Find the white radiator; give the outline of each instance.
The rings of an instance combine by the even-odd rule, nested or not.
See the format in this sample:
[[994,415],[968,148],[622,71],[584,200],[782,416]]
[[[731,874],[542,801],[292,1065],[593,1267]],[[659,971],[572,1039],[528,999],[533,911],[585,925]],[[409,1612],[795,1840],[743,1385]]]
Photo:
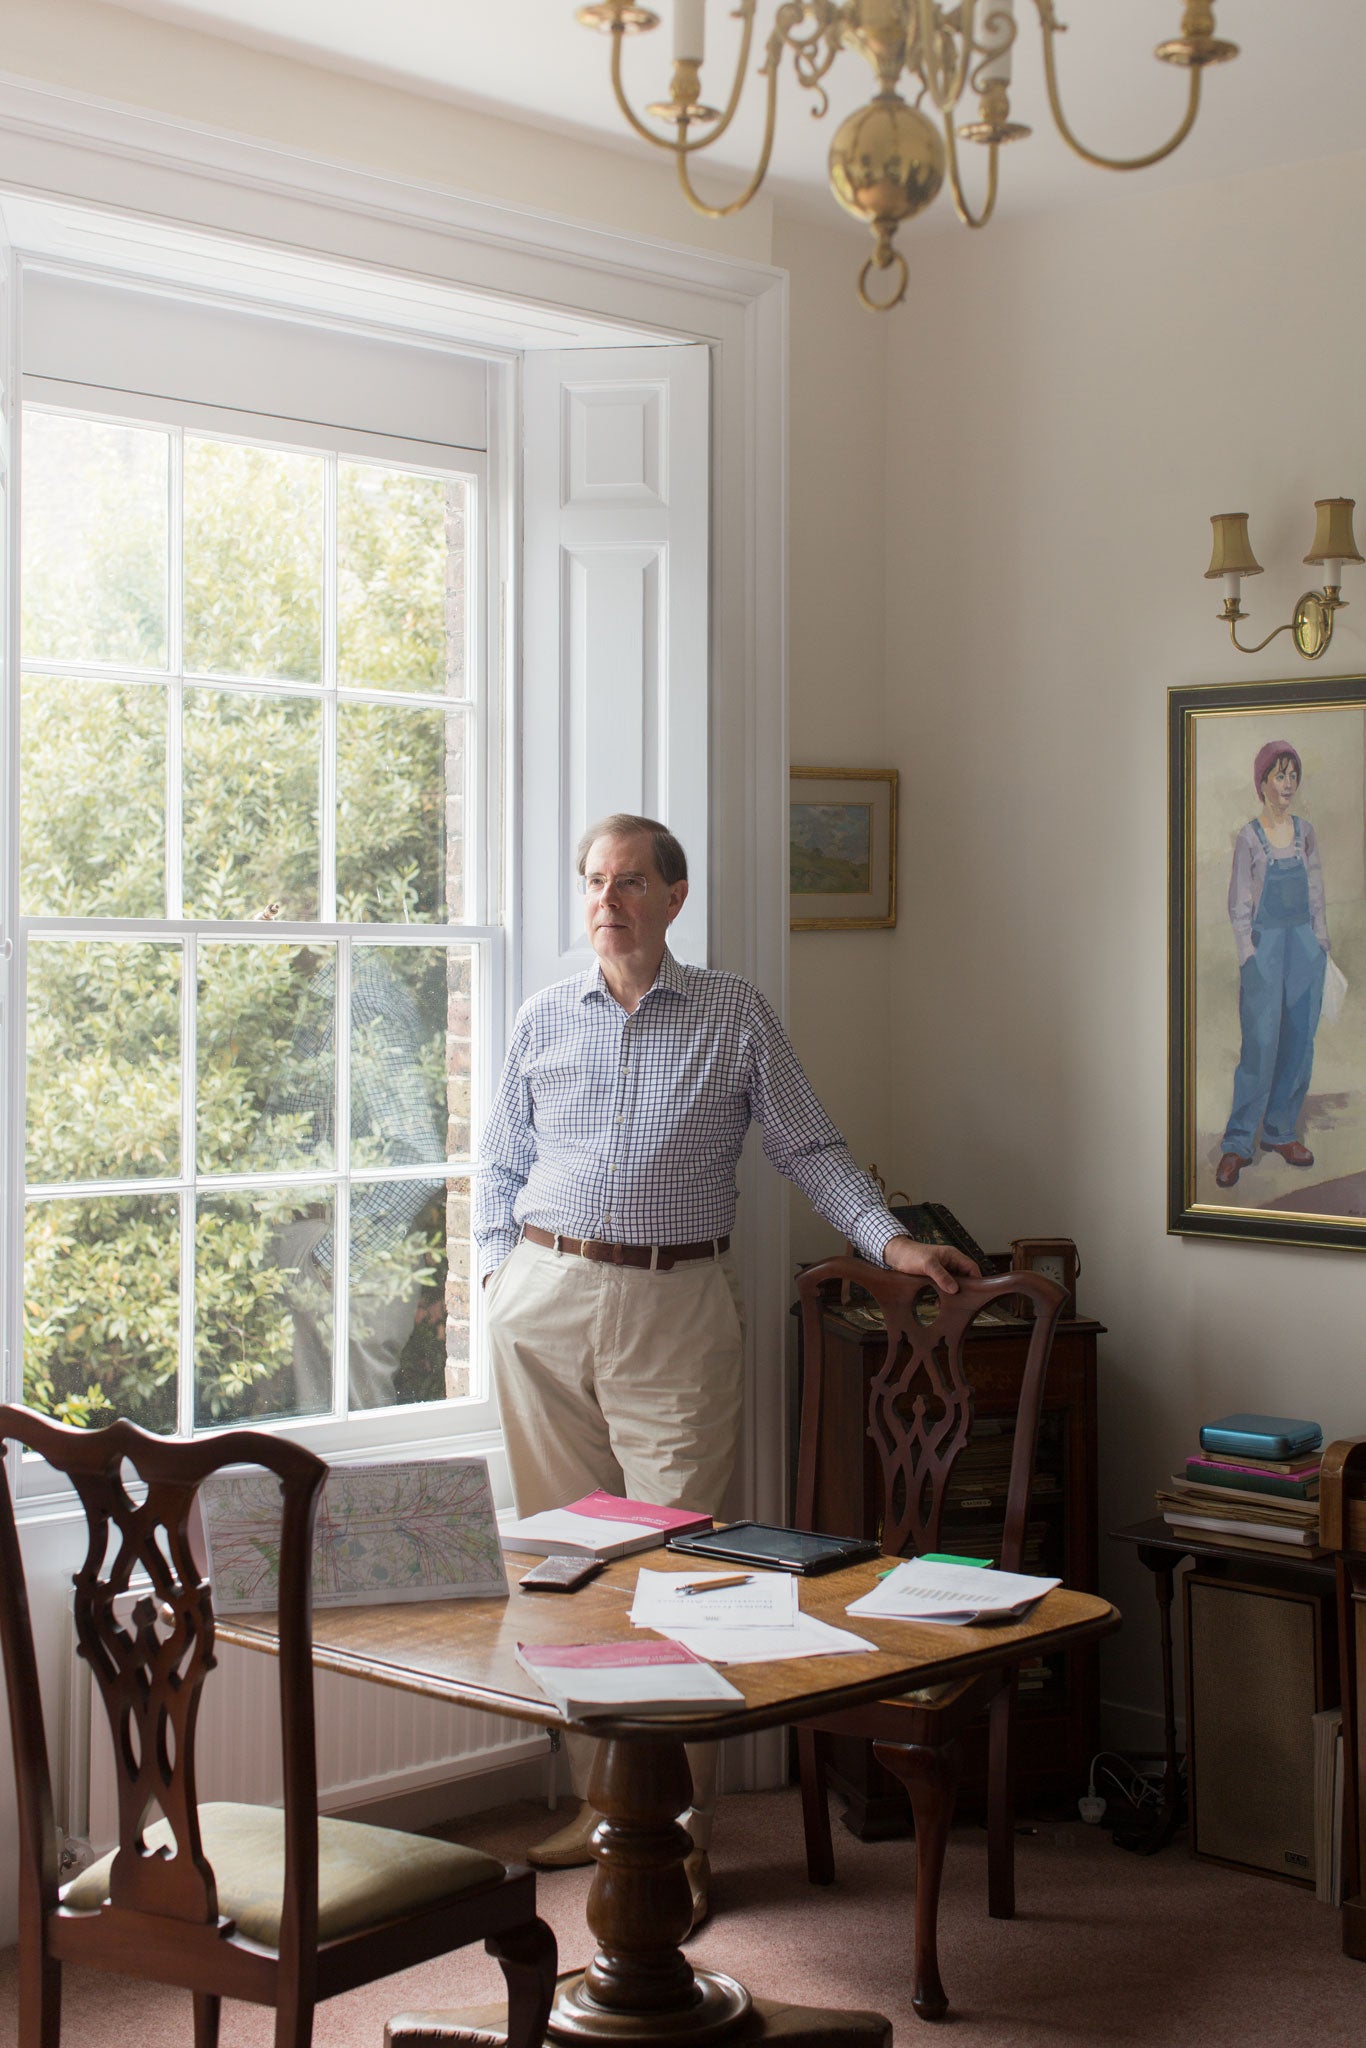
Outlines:
[[[425,1790],[548,1756],[546,1733],[529,1725],[321,1670],[315,1675],[320,1809],[334,1812]],[[277,1804],[281,1795],[277,1660],[261,1653],[219,1645],[218,1664],[206,1683],[197,1736],[198,1790],[201,1801],[230,1800]],[[73,1846],[87,1841],[97,1854],[113,1844],[117,1831],[117,1809],[108,1721],[85,1661],[76,1656],[73,1644],[68,1685],[65,1753],[66,1833]],[[441,1816],[440,1802],[433,1800],[433,1817]]]

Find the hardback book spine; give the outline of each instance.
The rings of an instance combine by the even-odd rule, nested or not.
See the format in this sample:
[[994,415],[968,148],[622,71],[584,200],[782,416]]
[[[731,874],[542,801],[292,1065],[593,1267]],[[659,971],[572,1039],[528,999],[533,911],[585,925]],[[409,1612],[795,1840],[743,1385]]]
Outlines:
[[1294,1476],[1234,1463],[1225,1463],[1191,1456],[1186,1460],[1185,1477],[1189,1482],[1298,1500],[1309,1500],[1317,1497],[1319,1488],[1318,1467],[1314,1468],[1310,1476]]

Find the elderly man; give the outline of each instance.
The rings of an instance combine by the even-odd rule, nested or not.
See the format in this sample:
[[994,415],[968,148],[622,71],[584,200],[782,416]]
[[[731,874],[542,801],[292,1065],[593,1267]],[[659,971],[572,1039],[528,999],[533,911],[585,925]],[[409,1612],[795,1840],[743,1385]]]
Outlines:
[[[818,1102],[776,1014],[756,988],[734,974],[677,963],[665,939],[688,894],[686,856],[671,832],[652,819],[616,813],[588,829],[577,862],[596,967],[538,993],[520,1011],[482,1150],[474,1225],[488,1302],[489,1339],[517,1510],[523,1516],[602,1487],[648,1501],[719,1514],[738,1446],[742,1407],[743,1305],[729,1246],[737,1199],[736,1168],[749,1122],[760,1122],[766,1156],[866,1258],[955,1291],[954,1274],[976,1271],[963,1254],[908,1238]],[[695,1804],[682,1818],[695,1844],[688,1865],[696,1925],[705,1917],[716,1750],[710,1743],[690,1748]],[[570,1824],[528,1854],[542,1868],[586,1863],[596,1814],[585,1798],[594,1744],[570,1739],[571,1772],[581,1806]]]

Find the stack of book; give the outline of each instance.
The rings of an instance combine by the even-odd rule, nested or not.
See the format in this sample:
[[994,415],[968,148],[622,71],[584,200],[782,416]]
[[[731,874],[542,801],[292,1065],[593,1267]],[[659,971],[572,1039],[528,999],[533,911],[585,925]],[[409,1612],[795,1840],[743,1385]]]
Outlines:
[[1200,1432],[1201,1450],[1186,1460],[1184,1475],[1173,1475],[1171,1490],[1160,1490],[1156,1497],[1164,1520],[1180,1534],[1265,1553],[1320,1557],[1318,1496],[1323,1433],[1317,1424],[1300,1419],[1238,1414],[1204,1426]]

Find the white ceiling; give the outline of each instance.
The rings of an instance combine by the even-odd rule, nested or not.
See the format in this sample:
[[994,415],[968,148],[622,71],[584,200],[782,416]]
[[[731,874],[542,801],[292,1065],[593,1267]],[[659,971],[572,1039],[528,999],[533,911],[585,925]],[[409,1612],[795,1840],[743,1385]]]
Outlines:
[[[629,135],[611,97],[607,40],[577,25],[574,0],[215,0],[116,0],[122,8],[388,82],[463,106],[590,138],[638,157],[645,147]],[[1142,174],[1145,184],[1187,183],[1366,148],[1361,84],[1366,25],[1364,0],[1221,0],[1217,31],[1242,46],[1238,60],[1206,72],[1204,107],[1194,133],[1170,162]],[[1151,59],[1152,45],[1180,28],[1181,0],[1060,0],[1059,16],[1071,25],[1058,46],[1064,106],[1081,141],[1104,152],[1130,154],[1150,149],[1174,126],[1184,103],[1185,75]],[[1019,214],[1133,189],[1128,181],[1080,165],[1053,131],[1043,90],[1037,23],[1029,0],[1019,0],[1013,114],[1035,128],[1034,137],[1003,152],[1001,212]],[[785,64],[770,187],[786,200],[834,207],[825,188],[825,152],[837,121],[872,94],[872,74],[855,53],[845,52],[831,77],[831,114],[813,124],[808,99]],[[760,83],[748,86],[749,108],[698,174],[710,198],[728,197],[758,152]],[[631,42],[626,51],[636,104],[668,96],[670,0],[653,0],[665,27]],[[703,74],[708,98],[717,103],[729,86],[735,29],[728,0],[708,0],[709,62]],[[952,225],[950,203],[943,196],[923,227]],[[766,32],[778,0],[763,0],[758,21]],[[968,176],[980,169],[976,150],[964,149]]]

